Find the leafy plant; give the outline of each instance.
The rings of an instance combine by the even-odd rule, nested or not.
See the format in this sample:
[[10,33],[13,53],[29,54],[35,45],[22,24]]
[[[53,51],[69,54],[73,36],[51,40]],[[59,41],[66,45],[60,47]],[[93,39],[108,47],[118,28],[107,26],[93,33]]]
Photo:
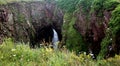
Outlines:
[[58,6],[62,8],[60,9],[62,9],[66,12],[72,13],[76,10],[77,4],[78,4],[80,0],[61,0],[57,1]]
[[[116,9],[112,11],[112,16],[110,20],[108,29],[110,29],[106,31],[106,36],[103,40],[101,44],[102,49],[101,50],[100,55],[99,53],[99,58],[101,55],[101,58],[105,57],[105,53],[106,55],[108,45],[110,45],[111,43],[111,45],[115,43],[115,42],[118,38],[115,37],[118,36],[119,38],[120,28],[120,14],[119,16],[120,10],[120,5],[119,5],[115,8]],[[111,39],[112,39],[112,40],[111,41]]]
[[120,65],[119,60],[120,62],[120,56],[118,55],[117,55],[113,58],[105,59],[101,60],[97,60],[97,61],[91,59],[90,55],[86,55],[85,53],[79,54],[81,55],[77,55],[73,52],[69,52],[71,51],[66,50],[66,48],[64,48],[60,50],[54,50],[50,48],[41,48],[31,49],[30,50],[29,45],[22,43],[14,43],[12,39],[10,38],[7,39],[6,38],[2,45],[0,45],[0,66],[75,66],[73,65],[78,66],[102,66],[100,65],[105,66],[118,66]]
[[65,21],[66,23],[64,25],[65,28],[62,30],[66,31],[62,34],[64,34],[65,32],[67,40],[66,38],[65,42],[66,41],[65,45],[66,43],[66,47],[72,51],[76,51],[78,53],[81,51],[86,51],[86,45],[85,45],[81,35],[80,36],[79,32],[76,31],[76,28],[75,30],[73,26],[76,20],[76,18],[72,17],[70,16],[72,15],[66,14],[65,17]]

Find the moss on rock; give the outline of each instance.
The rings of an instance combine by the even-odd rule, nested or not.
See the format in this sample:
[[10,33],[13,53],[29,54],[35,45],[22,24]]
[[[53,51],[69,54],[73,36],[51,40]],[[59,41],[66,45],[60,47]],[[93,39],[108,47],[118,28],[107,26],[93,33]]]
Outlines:
[[[109,45],[112,45],[112,49],[115,53],[112,54],[119,53],[116,51],[119,51],[119,45],[120,47],[119,43],[120,41],[116,41],[120,39],[117,37],[120,37],[119,35],[120,33],[120,5],[119,5],[112,11],[112,15],[110,20],[108,29],[110,30],[106,30],[106,36],[103,40],[101,44],[101,52],[100,52],[98,57],[101,58],[105,57],[106,54],[108,49],[107,49]],[[116,46],[116,47],[115,48],[115,46]],[[117,48],[117,46],[118,46],[118,47]]]
[[[66,30],[64,33],[66,34],[66,38],[68,38],[64,41],[66,41],[66,46],[69,50],[73,51],[77,51],[75,52],[77,53],[81,51],[86,51],[86,47],[84,43],[83,39],[79,32],[75,29],[74,28],[73,26],[76,20],[76,18],[75,17],[71,17],[70,14],[66,14],[65,17],[65,21],[67,24],[64,24],[64,30]],[[67,21],[68,22],[66,22],[66,21]]]

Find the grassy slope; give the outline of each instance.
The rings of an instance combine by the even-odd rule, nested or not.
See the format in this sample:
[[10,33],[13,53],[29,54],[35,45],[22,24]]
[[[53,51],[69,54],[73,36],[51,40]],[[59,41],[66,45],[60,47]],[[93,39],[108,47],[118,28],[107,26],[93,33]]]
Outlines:
[[0,66],[120,66],[119,60],[120,62],[120,56],[117,56],[113,58],[110,58],[106,60],[102,60],[96,61],[91,59],[89,55],[81,54],[78,56],[75,55],[74,52],[70,52],[65,49],[65,48],[61,50],[63,51],[57,50],[53,50],[50,48],[44,48],[30,49],[28,45],[26,43],[26,45],[23,43],[19,43],[15,44],[11,39],[7,39],[2,43],[4,44],[0,45]]

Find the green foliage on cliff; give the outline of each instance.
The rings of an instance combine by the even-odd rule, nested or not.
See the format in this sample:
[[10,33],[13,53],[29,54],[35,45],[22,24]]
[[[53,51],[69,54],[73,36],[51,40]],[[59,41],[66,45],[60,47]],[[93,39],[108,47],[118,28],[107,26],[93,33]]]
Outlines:
[[[105,10],[109,11],[113,11],[112,14],[111,21],[110,19],[109,26],[109,31],[107,28],[106,33],[106,35],[102,42],[101,43],[101,50],[99,56],[99,57],[103,58],[105,55],[106,54],[108,45],[112,44],[115,41],[110,39],[115,39],[112,37],[118,36],[115,34],[119,34],[120,30],[120,26],[119,24],[120,20],[119,16],[120,10],[119,10],[120,8],[116,6],[118,6],[119,3],[120,5],[120,1],[116,0],[88,0],[90,1],[86,0],[77,0],[73,2],[73,0],[65,1],[67,0],[60,0],[59,4],[60,4],[59,6],[65,10],[67,12],[69,12],[73,14],[76,12],[78,12],[79,14],[80,9],[81,9],[84,15],[89,16],[92,14],[90,13],[95,13],[96,17],[98,17],[99,19],[99,17],[104,19],[104,15],[103,15]],[[67,29],[67,34],[65,35],[68,35],[67,40],[66,42],[68,47],[72,49],[70,50],[73,50],[72,46],[73,47],[79,48],[83,50],[81,47],[76,47],[84,44],[81,42],[80,41],[78,42],[78,40],[82,40],[82,37],[80,35],[73,27],[75,20],[75,18],[70,18],[74,15],[71,15],[71,17],[68,17],[69,19],[68,23],[65,25],[69,27],[65,28]],[[76,44],[78,43],[82,43],[83,44]],[[88,17],[87,17],[88,19],[90,18]],[[71,39],[74,38],[76,39]],[[84,45],[83,47],[85,48]],[[74,50],[76,50],[75,48]]]
[[111,47],[112,43],[112,34],[110,29],[108,28],[106,31],[106,35],[104,39],[102,40],[101,45],[101,50],[98,56],[98,59],[103,59],[105,56],[108,50],[108,46],[110,45]]
[[96,15],[99,17],[103,17],[103,11],[106,10],[114,10],[114,8],[120,3],[115,0],[94,0],[92,5],[91,6],[91,13],[96,12]]
[[113,10],[111,19],[109,25],[112,31],[112,34],[115,35],[116,35],[117,32],[120,31],[120,5],[119,5],[114,9],[116,10]]
[[57,2],[58,6],[66,12],[73,13],[77,11],[75,10],[78,10],[82,8],[83,12],[88,13],[89,13],[89,11],[91,7],[93,0],[58,0]]
[[[103,10],[112,11],[112,15],[111,19],[109,23],[109,30],[106,31],[106,35],[102,42],[101,43],[101,50],[99,56],[101,58],[103,58],[105,55],[107,51],[107,46],[113,43],[117,39],[113,38],[119,35],[117,34],[120,34],[120,5],[117,4],[120,4],[119,0],[56,0],[58,6],[62,8],[65,12],[65,16],[64,20],[65,22],[63,27],[64,33],[63,31],[63,35],[65,35],[65,37],[66,47],[72,51],[73,50],[77,52],[77,53],[81,51],[86,51],[86,45],[85,45],[81,35],[76,31],[78,30],[75,30],[73,26],[76,20],[76,17],[72,15],[76,12],[79,12],[80,8],[85,16],[86,16],[90,16],[92,12],[93,13],[94,13],[98,16],[96,17],[104,18],[103,12],[105,11]],[[19,1],[25,1],[23,0],[0,0],[0,4],[3,4],[8,2]],[[20,15],[21,16],[17,16],[19,17],[18,21],[23,22],[24,20],[23,21],[24,16]],[[54,1],[54,0],[46,0],[47,2]],[[44,0],[40,0],[38,1],[42,1]],[[29,0],[24,0],[27,1]],[[115,39],[113,40],[110,39]],[[34,0],[30,0],[32,1]],[[67,11],[67,15],[66,13]],[[86,19],[88,18],[89,19],[88,17]]]
[[56,0],[0,0],[0,4],[5,4],[15,2],[25,2],[38,1],[43,1],[41,2],[46,1],[47,2],[54,1]]
[[59,7],[62,7],[60,8],[67,12],[73,13],[75,11],[78,4],[80,0],[58,0],[57,4],[58,4]]
[[114,10],[112,9],[116,8],[117,5],[120,4],[118,1],[114,0],[109,0],[105,1],[105,3],[103,5],[105,10]]
[[82,9],[83,13],[86,13],[86,15],[90,13],[89,12],[91,8],[91,6],[93,2],[93,0],[80,0],[77,6],[78,6],[77,9]]
[[[111,16],[110,22],[109,22],[109,27],[108,28],[109,30],[106,30],[106,35],[101,44],[101,51],[99,55],[99,57],[103,58],[105,55],[107,51],[107,47],[108,47],[108,45],[111,45],[114,44],[115,41],[116,41],[117,38],[116,38],[117,35],[119,37],[118,35],[120,34],[120,5],[117,6],[112,12],[112,16]],[[118,4],[117,2],[116,2]],[[111,3],[111,2],[110,2]],[[112,4],[111,5],[112,5]],[[111,7],[112,7],[112,6]]]
[[62,29],[66,31],[64,32],[66,35],[65,39],[66,38],[65,42],[66,40],[66,47],[72,51],[72,50],[77,52],[77,53],[81,51],[86,51],[86,47],[82,38],[82,37],[78,31],[77,33],[77,30],[73,28],[73,26],[76,20],[77,19],[73,17],[72,18],[70,14],[65,14],[65,18],[64,19],[66,23],[64,25],[64,29]]
[[[77,18],[73,16],[73,14],[78,13],[79,13],[80,9],[82,10],[82,11],[85,15],[89,15],[89,13],[92,3],[93,0],[88,0],[90,1],[86,0],[58,0],[57,5],[58,3],[58,6],[62,8],[65,12],[65,17],[64,20],[66,22],[62,25],[64,25],[63,28],[65,32],[63,32],[63,37],[64,35],[66,40],[64,41],[67,43],[65,43],[68,49],[70,49],[72,51],[73,50],[77,52],[77,53],[81,51],[86,51],[87,50],[86,45],[83,40],[83,37],[81,35],[73,26],[75,23],[76,19]],[[90,16],[86,16],[88,17]]]

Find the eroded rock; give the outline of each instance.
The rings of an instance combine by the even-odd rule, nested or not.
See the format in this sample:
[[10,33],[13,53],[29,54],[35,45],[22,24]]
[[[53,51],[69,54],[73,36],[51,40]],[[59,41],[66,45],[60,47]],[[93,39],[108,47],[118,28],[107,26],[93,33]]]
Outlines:
[[35,35],[39,29],[41,29],[49,25],[55,26],[54,27],[54,29],[59,33],[57,34],[61,36],[61,29],[63,21],[63,15],[62,11],[58,8],[54,2],[48,3],[46,2],[36,1],[34,2],[19,2],[9,3],[5,5],[1,5],[0,8],[1,8],[0,13],[0,22],[1,28],[0,32],[1,30],[1,35],[11,37],[13,37],[15,41],[20,41],[27,42],[31,41],[32,42],[33,38],[34,40]]

